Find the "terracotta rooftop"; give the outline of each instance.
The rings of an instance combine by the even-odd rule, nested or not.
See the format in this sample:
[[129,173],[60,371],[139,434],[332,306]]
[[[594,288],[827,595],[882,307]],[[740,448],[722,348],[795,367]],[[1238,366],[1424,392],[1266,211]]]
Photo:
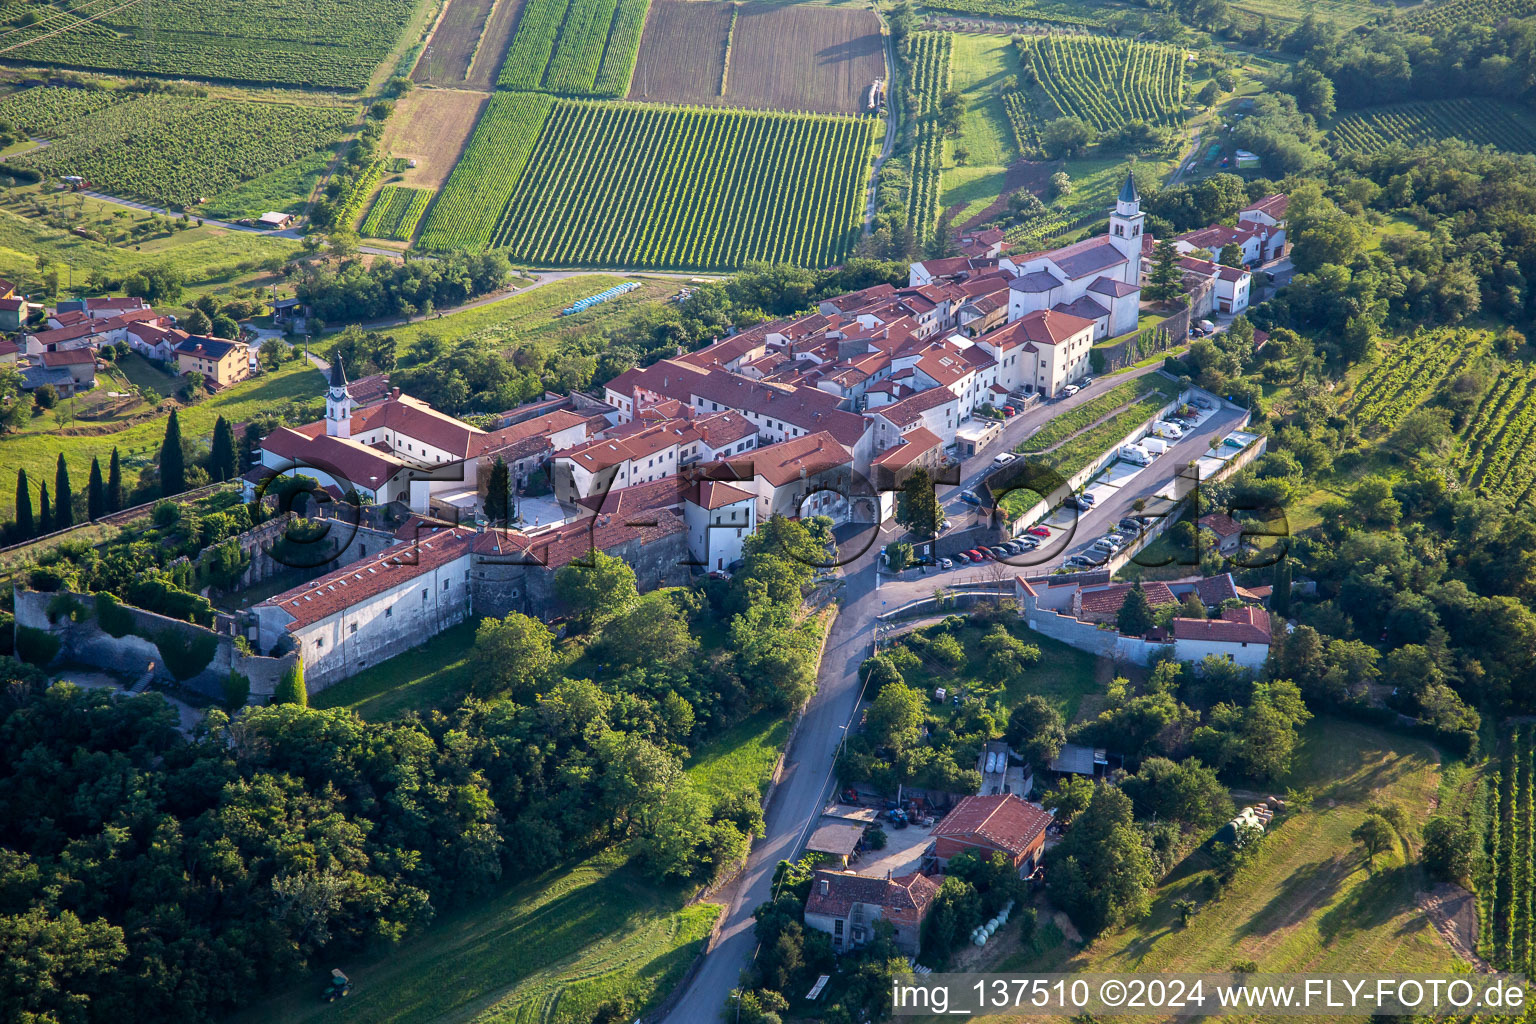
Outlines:
[[405,462],[353,438],[343,439],[325,434],[323,427],[319,432],[311,434],[283,427],[275,429],[264,438],[261,445],[262,449],[293,465],[300,475],[306,466],[317,469],[339,479],[375,491],[407,466]]
[[846,918],[856,903],[881,907],[883,916],[904,924],[914,924],[926,911],[942,882],[916,872],[891,879],[835,871],[817,870],[814,876],[804,913]]
[[403,395],[353,413],[350,433],[355,437],[372,430],[386,429],[398,434],[424,442],[457,458],[467,458],[474,452],[476,439],[485,433],[481,430],[434,409],[425,402]]
[[775,488],[837,468],[851,463],[851,457],[843,446],[828,433],[818,432],[752,451],[731,462],[733,466],[750,464],[754,475],[765,480]]
[[942,439],[924,427],[917,427],[903,436],[903,443],[887,449],[873,459],[871,465],[885,468],[894,471],[904,468],[934,449],[943,445]]
[[[1135,585],[1127,583],[1121,583],[1094,590],[1083,590],[1081,594],[1081,613],[1103,616],[1117,614]],[[1156,607],[1179,603],[1165,582],[1151,581],[1142,586],[1149,605]]]
[[82,348],[69,350],[44,352],[40,357],[43,365],[49,367],[61,367],[79,364],[94,364],[96,356],[90,349]]
[[929,834],[933,837],[947,837],[959,840],[979,838],[1016,855],[1024,853],[1035,838],[1045,830],[1051,819],[1046,812],[1013,795],[972,795],[961,800]]
[[1210,619],[1174,618],[1172,625],[1174,637],[1179,640],[1212,642],[1269,644],[1271,640],[1271,629],[1268,611],[1251,605],[1238,608],[1228,608],[1222,612],[1220,618]]
[[923,413],[946,404],[958,402],[957,396],[942,387],[935,387],[920,391],[896,402],[870,409],[869,415],[878,415],[900,428],[919,422]]

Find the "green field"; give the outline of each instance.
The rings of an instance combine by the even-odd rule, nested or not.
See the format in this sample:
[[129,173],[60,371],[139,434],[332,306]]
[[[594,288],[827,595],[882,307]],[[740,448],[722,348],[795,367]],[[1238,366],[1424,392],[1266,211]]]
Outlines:
[[1103,0],[1082,0],[1078,2],[1061,2],[1057,0],[935,0],[924,5],[936,11],[988,18],[1002,18],[1067,25],[1100,26],[1109,24],[1109,18],[1129,5]]
[[407,241],[411,238],[433,195],[431,190],[386,185],[380,192],[360,230],[361,234],[368,237]]
[[[68,430],[100,429],[94,426],[57,429],[49,417],[38,417],[24,432],[0,437],[0,463],[12,471],[26,468],[30,479],[53,481],[56,458],[63,453],[78,493],[84,486],[92,457],[99,457],[105,467],[114,446],[120,448],[126,483],[136,479],[139,469],[154,462],[165,430],[164,418],[156,416],[109,433],[72,433]],[[295,359],[274,372],[256,377],[179,412],[182,435],[197,440],[211,435],[216,420],[220,415],[237,424],[262,411],[271,411],[294,401],[319,403],[324,389],[323,377],[313,365]],[[14,486],[0,487],[0,517],[9,517],[14,511]]]
[[[1017,52],[1007,37],[990,35],[953,33],[952,86],[967,101],[960,134],[945,143],[940,208],[953,213],[955,224],[962,224],[986,208],[1006,190],[1007,168],[1021,156],[999,88],[1004,78],[1018,76],[1021,70]],[[963,164],[959,159],[961,149],[966,153]]]
[[310,698],[310,706],[323,709],[348,708],[366,721],[377,722],[399,718],[408,712],[455,706],[468,688],[467,652],[471,649],[477,626],[474,620],[444,630],[421,645],[321,691]]
[[1181,121],[1184,102],[1184,63],[1182,50],[1163,45],[1133,42],[1105,37],[1048,35],[1021,38],[1018,44],[1021,54],[1036,78],[1040,90],[1061,116],[1076,116],[1103,133],[1133,119],[1156,125]]
[[110,89],[62,88],[38,86],[11,93],[0,100],[0,120],[8,121],[30,136],[48,138],[60,133],[79,119],[134,98],[136,93]]
[[[346,108],[160,95],[145,95],[69,121],[63,138],[14,160],[47,176],[79,175],[88,179],[96,190],[140,199],[159,205],[185,207],[202,203],[249,181],[282,169],[335,145],[356,117],[356,111]],[[154,145],[138,144],[145,139],[156,140]]]
[[544,90],[563,95],[621,96],[627,92],[650,0],[527,0],[499,77],[502,88],[524,91]]
[[320,150],[302,159],[237,185],[199,207],[199,212],[207,217],[227,221],[245,218],[254,219],[267,212],[302,213],[319,180],[332,162],[333,154],[328,150]]
[[[1048,970],[1159,973],[1228,971],[1234,961],[1254,960],[1264,972],[1440,973],[1451,970],[1454,955],[1413,900],[1424,882],[1418,867],[1405,862],[1402,842],[1378,857],[1371,872],[1350,835],[1373,802],[1396,802],[1420,825],[1434,806],[1440,775],[1437,753],[1427,744],[1341,720],[1320,719],[1305,727],[1291,775],[1272,786],[1276,793],[1294,787],[1311,795],[1311,807],[1294,811],[1281,820],[1223,895],[1214,900],[1207,885],[1211,865],[1202,850],[1191,854],[1161,881],[1149,917],[1103,936],[1081,951],[1065,942],[1039,956],[1018,956],[987,968],[1001,971]],[[1179,927],[1175,901],[1192,898],[1199,906],[1188,927]]]
[[946,32],[921,32],[912,37],[912,91],[916,98],[915,139],[909,161],[911,184],[908,206],[908,223],[918,240],[925,240],[935,228],[940,211],[940,197],[945,145],[943,130],[937,119],[941,95],[950,87],[955,34]]
[[1335,151],[1376,152],[1394,143],[1415,146],[1451,138],[1459,138],[1476,145],[1491,145],[1510,152],[1536,152],[1536,120],[1522,107],[1486,98],[1460,98],[1456,99],[1406,103],[1357,111],[1340,118],[1330,132],[1330,141]]
[[[840,262],[857,238],[874,121],[868,119],[561,100],[555,104],[519,174],[532,122],[527,97],[512,97],[487,111],[458,167],[428,215],[421,242],[423,248],[500,248],[516,262],[538,265],[626,266],[710,270],[734,268],[755,259],[819,266]],[[488,171],[500,162],[509,168],[493,178]]]
[[768,784],[788,736],[789,722],[780,714],[765,711],[756,714],[695,749],[684,768],[690,780],[699,792],[712,800],[749,789],[762,795]]
[[9,43],[35,40],[6,59],[105,71],[122,71],[253,83],[359,89],[369,82],[377,66],[392,54],[409,24],[423,6],[422,0],[265,0],[257,5],[245,0],[157,0],[152,5],[122,4],[70,8],[56,4],[28,27],[20,27],[17,19],[35,6],[20,0],[0,2],[0,20],[11,25]]
[[1365,0],[1239,0],[1233,5],[1233,13],[1244,26],[1258,22],[1261,17],[1267,17],[1276,27],[1293,25],[1310,15],[1321,21],[1332,23],[1344,29],[1351,29],[1373,20],[1391,9]]
[[1407,30],[1428,35],[1445,28],[1466,22],[1475,22],[1488,25],[1497,25],[1506,19],[1526,17],[1536,11],[1536,0],[1442,0],[1442,2],[1426,3],[1401,18],[1399,24]]
[[465,909],[444,913],[417,938],[377,955],[348,957],[345,964],[354,992],[338,1007],[315,998],[329,980],[329,960],[308,976],[296,977],[280,995],[233,1018],[231,1024],[302,1024],[344,1021],[348,1024],[425,1024],[429,1022],[470,1021],[482,1024],[589,1021],[601,1003],[616,998],[631,998],[637,1011],[675,986],[698,952],[721,909],[705,902],[686,907],[681,893],[619,863],[618,854],[609,854],[526,879],[514,873],[515,883]]

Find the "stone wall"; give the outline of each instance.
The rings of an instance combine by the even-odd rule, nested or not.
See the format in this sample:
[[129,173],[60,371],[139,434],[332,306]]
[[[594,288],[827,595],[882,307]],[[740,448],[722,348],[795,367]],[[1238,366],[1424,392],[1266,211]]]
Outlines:
[[294,573],[294,586],[337,568],[346,563],[374,555],[397,541],[390,532],[333,518],[312,521],[324,524],[325,532],[314,541],[286,554],[282,560],[273,557],[273,548],[288,532],[295,517],[291,515],[273,518],[241,534],[236,538],[242,549],[250,558],[250,563],[241,581],[241,586],[249,586],[285,573]]
[[1158,324],[1124,336],[1117,340],[1096,346],[1092,350],[1095,373],[1105,373],[1131,365],[1158,353],[1178,347],[1188,339],[1189,327],[1195,310],[1187,307],[1165,318]]

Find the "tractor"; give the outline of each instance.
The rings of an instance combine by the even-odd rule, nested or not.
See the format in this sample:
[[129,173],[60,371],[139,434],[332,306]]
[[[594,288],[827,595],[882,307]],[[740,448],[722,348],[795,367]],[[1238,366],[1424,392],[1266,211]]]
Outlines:
[[339,969],[333,969],[331,973],[331,982],[322,993],[321,999],[326,1002],[333,1002],[350,994],[351,983],[348,977]]

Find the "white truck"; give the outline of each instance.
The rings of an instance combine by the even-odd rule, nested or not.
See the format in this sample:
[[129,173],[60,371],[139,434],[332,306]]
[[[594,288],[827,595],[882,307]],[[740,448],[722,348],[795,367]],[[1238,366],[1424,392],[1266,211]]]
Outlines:
[[1156,421],[1153,426],[1153,433],[1159,436],[1176,440],[1183,438],[1183,429],[1177,424],[1167,421]]
[[1149,466],[1153,460],[1152,454],[1145,448],[1135,445],[1127,445],[1121,448],[1119,454],[1120,460],[1139,466]]
[[1155,457],[1164,454],[1169,450],[1170,446],[1167,441],[1161,438],[1148,436],[1141,441],[1139,445],[1142,449]]

